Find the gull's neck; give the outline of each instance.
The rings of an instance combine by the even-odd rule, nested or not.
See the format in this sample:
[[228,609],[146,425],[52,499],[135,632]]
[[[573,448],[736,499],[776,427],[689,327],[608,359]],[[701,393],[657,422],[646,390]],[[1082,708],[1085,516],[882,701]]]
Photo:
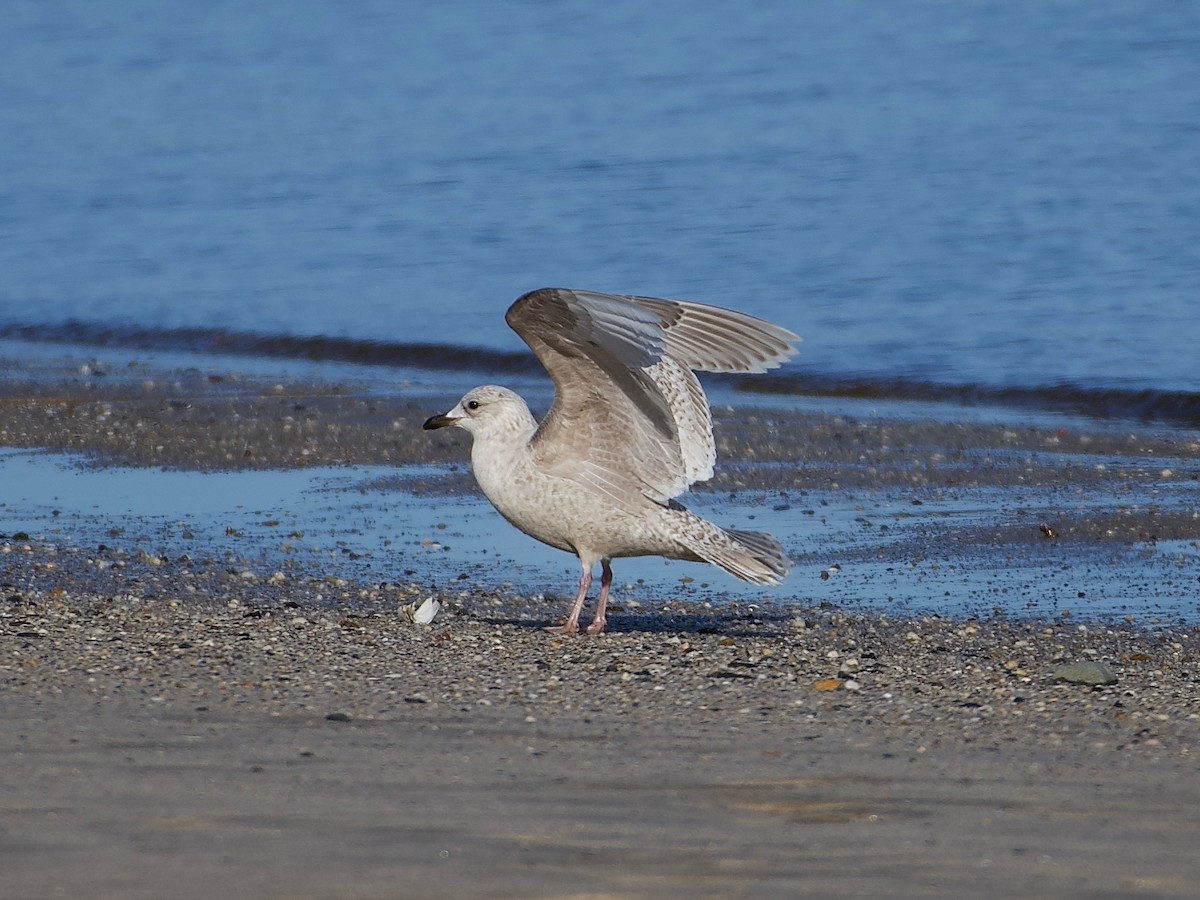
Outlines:
[[476,480],[483,492],[500,512],[512,521],[519,512],[521,487],[537,477],[529,443],[539,426],[523,402],[508,411],[512,414],[489,423],[489,427],[473,434],[472,453],[472,469]]

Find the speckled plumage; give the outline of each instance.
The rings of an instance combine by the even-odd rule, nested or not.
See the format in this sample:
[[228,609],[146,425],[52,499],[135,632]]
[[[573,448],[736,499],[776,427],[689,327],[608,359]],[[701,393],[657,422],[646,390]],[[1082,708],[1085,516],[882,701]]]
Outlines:
[[693,371],[755,372],[773,368],[793,353],[797,337],[785,329],[740,313],[695,303],[552,288],[527,293],[511,306],[505,318],[544,364],[556,388],[555,403],[539,425],[520,396],[505,388],[487,385],[473,389],[448,413],[428,419],[426,429],[456,425],[473,434],[472,469],[483,492],[508,522],[544,543],[578,555],[584,571],[568,621],[552,630],[575,632],[596,563],[602,564],[602,585],[590,634],[602,632],[613,558],[650,555],[713,563],[739,578],[758,584],[777,584],[787,572],[787,561],[778,542],[767,533],[727,531],[683,509],[671,501],[694,483],[712,477],[716,453],[708,402]]

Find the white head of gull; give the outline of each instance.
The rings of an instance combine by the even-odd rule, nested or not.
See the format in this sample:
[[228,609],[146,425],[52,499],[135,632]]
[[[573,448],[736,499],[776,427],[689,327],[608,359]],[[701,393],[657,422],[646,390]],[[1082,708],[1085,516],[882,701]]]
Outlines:
[[491,384],[471,389],[452,410],[425,421],[426,430],[456,425],[472,434],[472,468],[480,487],[497,510],[515,527],[549,545],[578,555],[582,568],[578,591],[565,623],[547,629],[559,633],[576,633],[596,563],[602,566],[601,588],[588,634],[600,634],[606,626],[605,610],[612,579],[612,558],[650,555],[712,563],[740,579],[757,584],[778,584],[788,572],[788,561],[778,541],[766,533],[726,530],[689,512],[672,500],[696,482],[711,479],[716,456],[710,408],[694,371],[762,373],[792,356],[798,337],[790,331],[742,313],[696,303],[547,287],[522,296],[508,309],[506,320],[542,362],[556,387],[553,405],[539,425],[519,394]]

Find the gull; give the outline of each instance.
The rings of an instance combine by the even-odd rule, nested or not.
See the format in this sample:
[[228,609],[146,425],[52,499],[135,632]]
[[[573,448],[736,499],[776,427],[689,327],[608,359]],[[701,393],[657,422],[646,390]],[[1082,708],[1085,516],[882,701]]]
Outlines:
[[790,565],[777,539],[766,533],[724,529],[686,510],[674,499],[696,482],[712,478],[716,456],[709,403],[693,371],[758,373],[777,366],[793,354],[800,337],[785,329],[739,312],[691,302],[546,287],[523,295],[506,311],[506,322],[530,346],[556,387],[553,405],[539,424],[519,394],[494,384],[472,388],[449,412],[428,418],[424,429],[458,426],[472,435],[471,467],[479,486],[498,512],[515,527],[545,544],[577,555],[583,572],[566,622],[546,629],[561,634],[576,633],[597,562],[602,568],[601,586],[588,635],[603,633],[614,557],[655,556],[711,563],[750,584],[780,584]]

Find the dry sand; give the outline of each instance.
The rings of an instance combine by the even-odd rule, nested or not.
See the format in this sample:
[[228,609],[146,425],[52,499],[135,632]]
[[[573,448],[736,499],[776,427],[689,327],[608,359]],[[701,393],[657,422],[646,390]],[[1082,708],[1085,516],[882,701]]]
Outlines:
[[[1187,624],[891,616],[827,608],[688,605],[668,600],[618,612],[602,639],[548,637],[537,628],[562,613],[558,602],[486,592],[442,595],[449,606],[430,627],[405,624],[396,605],[428,595],[428,584],[362,584],[308,574],[250,578],[224,558],[168,558],[145,546],[84,547],[39,535],[5,534],[0,548],[0,897],[800,896],[1198,896],[1200,886],[1200,629]],[[462,461],[464,444],[421,434],[419,422],[454,398],[382,395],[318,384],[266,382],[128,366],[103,378],[10,371],[0,393],[0,444],[92,452],[100,462],[229,469],[324,464]],[[1136,428],[1083,430],[900,420],[864,425],[840,417],[734,409],[718,414],[724,464],[717,489],[849,485],[855,490],[943,490],[966,483],[1112,492],[1168,456],[1194,477],[1200,450],[1193,434]],[[1108,507],[1062,516],[1060,538],[1084,552],[1090,542],[1200,537],[1195,519],[1166,494],[1161,505],[1120,516]],[[1055,673],[1076,662],[1103,662],[1118,680],[1105,686],[1062,682]],[[1083,450],[1121,466],[1076,466],[1067,451]],[[997,569],[1010,546],[991,534]]]

